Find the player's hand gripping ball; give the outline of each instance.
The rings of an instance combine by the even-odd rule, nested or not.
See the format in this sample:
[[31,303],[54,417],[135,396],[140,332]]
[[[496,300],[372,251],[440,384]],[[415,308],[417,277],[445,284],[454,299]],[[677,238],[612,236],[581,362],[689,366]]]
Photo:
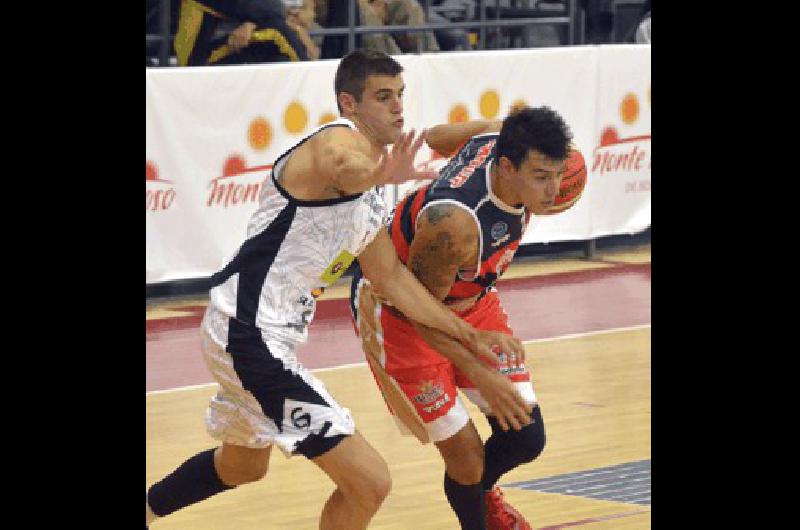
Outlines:
[[546,215],[550,215],[562,212],[572,207],[579,199],[585,187],[587,179],[587,169],[583,155],[578,150],[573,148],[568,155],[564,172],[560,187],[553,206],[548,209]]

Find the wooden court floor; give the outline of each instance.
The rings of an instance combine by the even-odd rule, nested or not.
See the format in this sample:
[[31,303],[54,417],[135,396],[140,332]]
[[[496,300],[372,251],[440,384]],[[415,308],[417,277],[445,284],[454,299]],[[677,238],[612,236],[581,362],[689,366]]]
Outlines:
[[[512,471],[500,479],[500,485],[538,479],[650,459],[650,326],[641,325],[527,340],[526,347],[548,437],[547,447],[537,460]],[[338,400],[352,412],[358,428],[388,462],[393,481],[391,493],[369,527],[374,529],[417,530],[458,529],[458,524],[442,492],[443,465],[434,446],[422,446],[414,439],[401,436],[387,412],[366,365],[325,368],[315,372]],[[227,529],[317,529],[319,513],[334,484],[312,464],[301,457],[286,459],[279,450],[273,450],[268,476],[258,483],[243,486],[187,508],[153,524],[150,529],[222,530]],[[191,455],[215,445],[203,426],[203,415],[214,385],[151,392],[146,395],[146,485],[154,483]],[[553,493],[505,487],[506,498],[539,530],[574,528],[584,530],[651,528],[650,503],[642,504],[604,500],[565,493]],[[611,263],[649,263],[649,248],[604,257]],[[484,417],[465,399],[480,434],[486,439],[490,431]],[[567,259],[562,265],[549,261],[547,274],[557,274],[570,266]]]

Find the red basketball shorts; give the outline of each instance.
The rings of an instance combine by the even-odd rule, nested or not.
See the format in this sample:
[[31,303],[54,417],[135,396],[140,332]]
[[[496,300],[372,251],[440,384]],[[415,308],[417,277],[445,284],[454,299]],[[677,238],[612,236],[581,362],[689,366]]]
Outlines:
[[[429,346],[410,323],[399,315],[396,310],[383,304],[377,303],[368,311],[362,303],[357,313],[357,320],[367,319],[367,322],[356,322],[356,329],[368,329],[359,326],[365,326],[376,331],[369,340],[361,334],[362,346],[367,354],[376,359],[401,390],[423,423],[431,440],[435,442],[448,439],[464,427],[469,420],[469,415],[457,392],[457,388],[486,414],[492,414],[488,405],[474,385],[451,361]],[[491,291],[470,308],[456,314],[478,329],[502,332],[511,335],[512,331],[508,325],[508,318],[495,291]],[[525,366],[510,367],[505,352],[498,352],[500,365],[499,370],[511,380],[524,400],[530,404],[537,403],[529,372]],[[354,286],[355,296],[364,288],[366,282],[362,277],[358,286]],[[386,402],[391,412],[392,403]]]

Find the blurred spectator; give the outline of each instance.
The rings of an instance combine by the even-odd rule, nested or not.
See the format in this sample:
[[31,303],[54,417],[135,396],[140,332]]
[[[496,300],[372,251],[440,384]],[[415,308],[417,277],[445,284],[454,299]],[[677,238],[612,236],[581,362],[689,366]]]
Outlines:
[[[415,52],[433,52],[442,50],[470,49],[466,31],[456,29],[437,31],[394,33],[373,33],[356,35],[354,48],[376,50],[391,55]],[[426,16],[418,0],[357,0],[356,24],[361,26],[422,25],[427,21],[446,22],[449,20],[432,11]],[[348,27],[349,0],[316,0],[316,10],[317,20],[323,27]],[[322,45],[322,58],[338,58],[347,53],[347,36],[326,36]],[[469,4],[475,0],[445,0]],[[439,44],[442,39],[445,43],[444,48]]]
[[[416,0],[385,0],[385,7],[383,22],[387,25],[402,25],[419,26],[426,23],[424,10]],[[432,31],[421,32],[394,33],[393,37],[397,44],[404,53],[415,52],[435,52],[440,50],[437,40]],[[384,0],[376,0],[373,5],[377,3]]]
[[[477,12],[477,0],[431,0],[428,13],[428,21],[432,23],[453,22],[459,22],[474,19]],[[446,51],[472,50],[467,31],[461,28],[433,30],[440,50]]]
[[[383,26],[386,13],[386,0],[357,0],[355,17],[356,25],[365,26]],[[355,35],[355,48],[380,51],[389,55],[397,55],[403,53],[390,34],[371,33]],[[327,0],[327,7],[324,26],[328,28],[349,27],[349,0]],[[347,35],[335,36],[329,36],[324,37],[321,52],[321,58],[341,58],[348,52]],[[322,21],[323,17],[317,19]]]
[[315,60],[320,57],[320,53],[319,44],[312,39],[308,32],[312,30],[320,27],[315,20],[316,15],[315,10],[315,0],[282,0],[287,10],[286,21],[289,26],[296,31],[301,41],[305,47],[309,59]]
[[308,53],[297,32],[288,25],[286,7],[281,0],[240,0],[234,3],[227,0],[181,0],[177,31],[174,44],[179,66],[222,64],[236,64],[308,60]]
[[[387,0],[358,0],[359,14],[359,25],[370,26],[381,26],[386,25],[387,13]],[[380,51],[390,55],[402,54],[402,50],[392,34],[373,33],[362,35],[360,48],[370,50]]]
[[646,0],[643,5],[642,14],[640,21],[636,30],[634,40],[636,43],[651,44],[651,0]]
[[613,36],[614,24],[614,0],[579,0],[580,7],[584,10],[586,24],[585,28],[587,44],[595,44],[612,43],[614,40]]

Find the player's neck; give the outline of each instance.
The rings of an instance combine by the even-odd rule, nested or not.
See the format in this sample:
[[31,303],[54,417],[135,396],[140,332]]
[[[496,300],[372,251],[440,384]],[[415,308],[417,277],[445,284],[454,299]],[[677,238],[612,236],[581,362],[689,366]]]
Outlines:
[[350,120],[356,127],[359,132],[366,137],[372,147],[372,151],[375,156],[380,156],[385,145],[385,144],[380,141],[377,136],[367,124],[360,120],[358,116],[352,115],[343,117]]
[[502,178],[497,160],[493,160],[490,164],[490,179],[491,191],[497,199],[498,199],[505,205],[511,208],[518,208],[521,201],[518,199],[514,190],[508,188],[506,179]]

